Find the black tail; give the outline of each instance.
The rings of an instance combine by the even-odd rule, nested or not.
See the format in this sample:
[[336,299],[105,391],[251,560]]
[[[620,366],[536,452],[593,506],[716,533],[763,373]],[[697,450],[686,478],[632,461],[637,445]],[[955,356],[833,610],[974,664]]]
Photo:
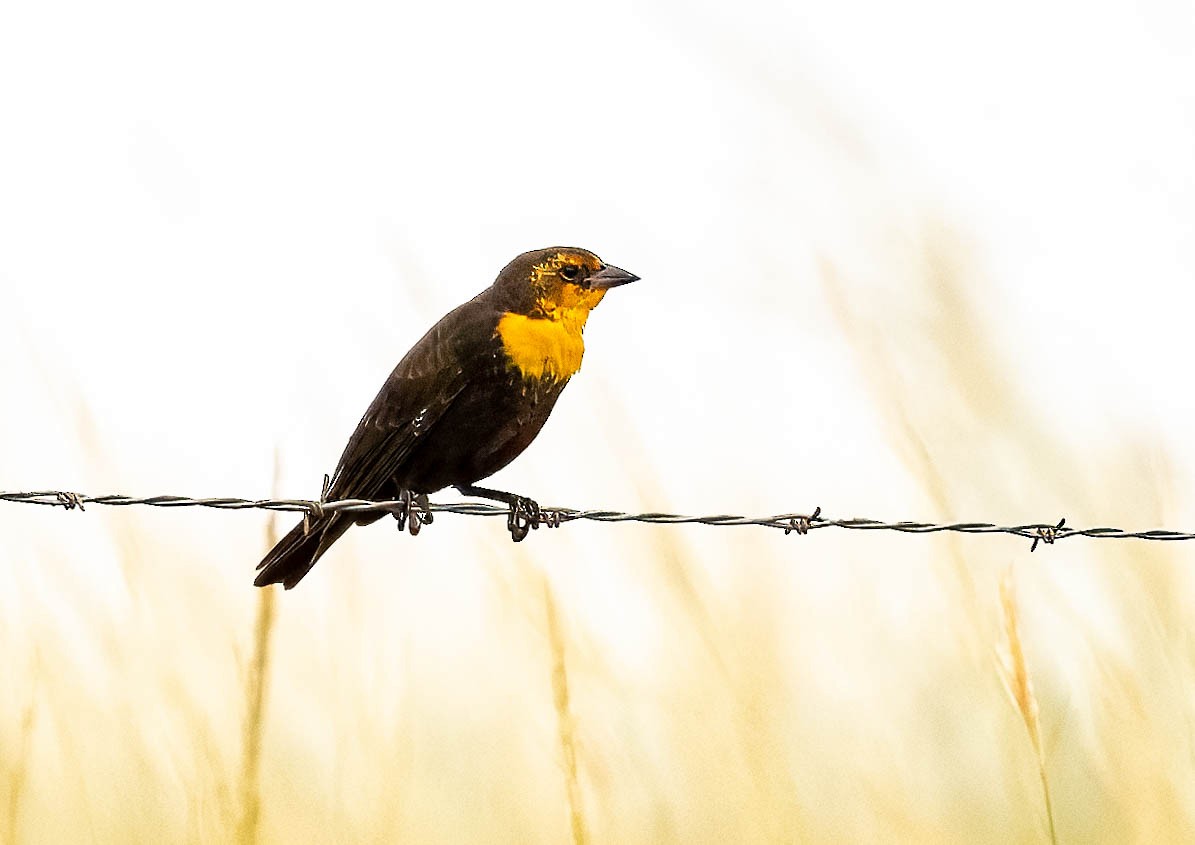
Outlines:
[[281,582],[287,590],[291,589],[305,576],[319,558],[353,524],[352,519],[337,513],[320,520],[311,520],[306,531],[304,523],[300,523],[278,542],[257,567],[260,571],[254,582],[255,586],[262,587]]

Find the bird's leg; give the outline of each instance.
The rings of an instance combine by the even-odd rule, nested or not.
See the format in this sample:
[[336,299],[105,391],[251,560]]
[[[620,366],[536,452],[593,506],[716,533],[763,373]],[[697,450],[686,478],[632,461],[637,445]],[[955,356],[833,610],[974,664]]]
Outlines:
[[403,489],[397,500],[403,503],[403,508],[394,514],[400,532],[407,528],[412,536],[416,536],[424,525],[429,525],[435,520],[430,508],[428,494],[416,494],[409,490]]
[[518,542],[524,539],[531,529],[538,529],[541,518],[541,508],[534,500],[511,493],[470,485],[456,485],[456,489],[464,495],[489,499],[506,503],[510,509],[507,521],[507,527],[514,541]]

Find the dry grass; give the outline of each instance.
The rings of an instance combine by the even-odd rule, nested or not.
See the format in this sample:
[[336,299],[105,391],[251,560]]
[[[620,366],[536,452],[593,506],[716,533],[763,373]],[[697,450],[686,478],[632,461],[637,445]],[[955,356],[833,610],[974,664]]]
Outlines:
[[1057,839],[1044,750],[1041,735],[1038,703],[1029,674],[1021,641],[1012,571],[1011,566],[1002,577],[1000,583],[1000,598],[1004,637],[998,663],[1002,679],[1014,705],[1024,721],[1036,757],[1051,842],[1056,843]]
[[[240,779],[240,812],[236,829],[236,842],[255,844],[258,840],[261,808],[260,779],[261,756],[265,727],[265,705],[270,669],[270,649],[276,611],[277,591],[269,589],[257,592],[252,648],[245,685],[245,709]],[[267,552],[280,540],[275,519],[270,519],[267,523],[263,553]],[[273,495],[278,495],[279,483],[279,457],[276,451]]]
[[[260,540],[246,515],[90,513],[86,524],[50,513],[29,542],[39,566],[13,567],[0,644],[12,679],[0,692],[0,762],[4,841],[481,842],[998,842],[1067,841],[1189,842],[1195,825],[1191,766],[1195,654],[1188,631],[1195,598],[1179,549],[1073,542],[1039,550],[1011,588],[1009,559],[1025,560],[1028,546],[997,538],[790,537],[749,530],[575,525],[538,533],[513,550],[497,522],[444,518],[416,541],[376,527],[352,532],[299,590],[285,594],[247,587]],[[822,265],[828,304],[853,355],[877,421],[916,492],[902,512],[939,518],[1064,513],[1072,522],[1099,521],[1107,489],[1133,491],[1129,524],[1173,523],[1165,457],[1139,448],[1082,460],[1024,395],[974,293],[983,287],[977,261],[950,231],[928,224],[884,271],[900,276],[899,297],[887,302],[860,272],[830,260]],[[614,434],[593,467],[627,473],[644,506],[659,506],[672,492],[630,415],[610,394],[602,404],[602,430]],[[74,436],[99,487],[121,474],[105,453],[103,424],[78,411]],[[1000,642],[1001,673],[991,671],[991,643]],[[728,477],[714,455],[709,473]]]
[[23,795],[28,781],[30,756],[37,711],[35,706],[34,689],[31,689],[27,703],[20,711],[18,725],[18,738],[15,751],[8,763],[8,769],[5,773],[4,782],[6,789],[5,816],[5,826],[0,841],[7,842],[17,842],[18,837]]
[[551,671],[553,702],[557,717],[561,752],[569,810],[570,826],[574,845],[583,845],[589,840],[586,830],[585,817],[578,777],[577,745],[574,719],[570,704],[570,698],[563,631],[549,582],[545,579],[543,584],[545,611],[552,663]]

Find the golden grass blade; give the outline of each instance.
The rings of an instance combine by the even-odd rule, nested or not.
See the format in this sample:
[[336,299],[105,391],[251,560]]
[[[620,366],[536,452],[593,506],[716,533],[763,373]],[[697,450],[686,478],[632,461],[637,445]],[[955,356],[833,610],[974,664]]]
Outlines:
[[558,732],[564,766],[566,792],[569,805],[572,839],[574,845],[585,845],[588,839],[578,778],[577,752],[574,720],[571,708],[564,639],[550,585],[545,576],[543,583],[546,617],[552,660],[552,680],[553,698],[558,724]]
[[33,731],[36,723],[37,713],[35,705],[36,689],[31,687],[28,700],[21,714],[16,757],[10,764],[5,779],[8,785],[4,828],[0,833],[0,842],[17,842],[24,790],[29,774],[29,761],[31,756]]
[[1039,720],[1039,706],[1028,671],[1021,640],[1011,565],[1001,577],[999,588],[1000,594],[1004,640],[1000,651],[998,664],[1002,680],[1026,727],[1037,760],[1051,842],[1056,844],[1057,840],[1053,810]]
[[[256,843],[258,839],[261,805],[259,781],[267,686],[270,666],[270,646],[276,611],[275,605],[277,591],[273,589],[262,589],[257,591],[253,644],[253,651],[245,686],[245,708],[240,783],[240,814],[237,825],[236,838],[239,843]],[[275,545],[279,538],[276,526],[276,516],[272,515],[267,522],[265,537],[267,551]],[[279,485],[280,461],[276,450],[274,458],[273,494],[277,494]]]

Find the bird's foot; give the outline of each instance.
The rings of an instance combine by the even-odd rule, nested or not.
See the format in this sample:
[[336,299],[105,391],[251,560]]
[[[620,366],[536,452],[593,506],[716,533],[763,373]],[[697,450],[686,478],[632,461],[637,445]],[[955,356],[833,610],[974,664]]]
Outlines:
[[[475,496],[505,503],[509,507],[507,527],[515,543],[524,539],[532,529],[536,529],[546,520],[538,503],[529,498],[506,492],[472,485],[456,485],[457,489],[466,496]],[[549,525],[554,520],[548,519]]]
[[416,494],[408,490],[403,490],[398,499],[403,505],[402,509],[394,514],[400,532],[406,529],[413,536],[417,536],[423,526],[433,524],[434,516],[430,508],[428,494]]
[[507,522],[507,527],[510,532],[514,542],[519,542],[527,536],[530,530],[539,528],[541,520],[541,508],[534,500],[516,495],[512,497]]

